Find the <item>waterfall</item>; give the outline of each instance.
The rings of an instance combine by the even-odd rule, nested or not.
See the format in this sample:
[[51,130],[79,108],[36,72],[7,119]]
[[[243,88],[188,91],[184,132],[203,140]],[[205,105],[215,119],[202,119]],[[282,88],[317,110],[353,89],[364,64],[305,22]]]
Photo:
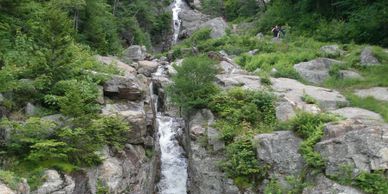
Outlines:
[[[154,112],[156,112],[156,124],[158,133],[159,141],[160,152],[161,174],[160,180],[157,186],[158,193],[163,194],[186,194],[187,192],[186,184],[188,175],[187,174],[187,160],[184,149],[181,146],[178,141],[178,137],[182,136],[183,131],[181,127],[182,126],[178,118],[170,116],[167,116],[161,109],[158,113],[158,103],[163,103],[158,101],[159,90],[154,87],[154,83],[151,81],[150,88],[150,92],[153,105]],[[167,77],[166,70],[163,66],[159,66],[158,70],[152,76],[154,81]]]
[[174,31],[172,43],[175,44],[177,41],[179,36],[181,25],[181,20],[179,18],[179,14],[182,10],[183,0],[174,0],[172,11],[173,13],[173,23]]

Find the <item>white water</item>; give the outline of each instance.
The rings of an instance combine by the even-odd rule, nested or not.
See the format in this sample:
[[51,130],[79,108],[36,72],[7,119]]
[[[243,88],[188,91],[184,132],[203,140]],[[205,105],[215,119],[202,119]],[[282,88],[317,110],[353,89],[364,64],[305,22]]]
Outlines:
[[165,116],[158,115],[157,118],[158,127],[159,141],[161,152],[161,179],[158,185],[159,193],[162,194],[186,194],[187,168],[187,162],[185,157],[183,148],[179,144],[175,136],[182,134],[182,130],[176,122],[174,118]]
[[181,20],[179,18],[179,14],[182,10],[183,0],[174,0],[172,11],[173,13],[173,23],[174,29],[173,40],[172,42],[173,44],[177,42],[178,39],[181,26]]

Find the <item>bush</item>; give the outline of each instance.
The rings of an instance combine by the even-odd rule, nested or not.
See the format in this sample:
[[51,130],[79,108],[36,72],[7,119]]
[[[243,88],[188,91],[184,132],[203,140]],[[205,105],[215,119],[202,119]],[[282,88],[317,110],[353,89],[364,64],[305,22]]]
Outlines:
[[204,56],[197,57],[189,57],[184,60],[180,66],[174,64],[174,67],[177,72],[172,78],[173,83],[169,87],[168,85],[167,91],[172,101],[182,108],[186,111],[193,109],[201,108],[206,107],[211,98],[212,95],[217,93],[218,89],[213,82],[216,73],[215,62]]
[[323,135],[323,129],[324,123],[325,123],[337,120],[334,116],[327,114],[322,113],[318,114],[314,114],[305,112],[302,112],[297,114],[295,118],[290,121],[290,127],[296,134],[304,139],[300,146],[299,151],[302,155],[305,161],[308,165],[314,169],[320,169],[324,166],[324,162],[319,153],[314,151],[314,147],[316,143],[318,143]]

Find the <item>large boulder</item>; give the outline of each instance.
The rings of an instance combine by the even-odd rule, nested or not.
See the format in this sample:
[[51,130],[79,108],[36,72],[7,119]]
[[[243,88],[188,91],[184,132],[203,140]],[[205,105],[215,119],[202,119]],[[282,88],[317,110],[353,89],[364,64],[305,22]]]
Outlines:
[[261,86],[260,78],[257,76],[250,75],[236,74],[218,74],[220,75],[216,75],[216,82],[221,86],[224,88],[230,88],[238,86],[248,89],[254,90],[258,90],[262,89],[262,84]]
[[42,186],[40,186],[37,190],[32,192],[32,194],[72,194],[74,190],[75,184],[74,180],[70,177],[70,176],[58,173],[56,170],[46,170],[44,176],[45,181]]
[[142,84],[133,76],[123,76],[114,75],[112,78],[104,83],[104,94],[107,96],[112,97],[116,97],[133,101],[135,101],[143,99],[146,88],[142,87]]
[[143,103],[121,102],[123,103],[110,104],[106,104],[104,108],[103,106],[102,113],[104,115],[117,115],[127,120],[131,127],[130,129],[130,133],[128,138],[128,142],[134,144],[144,143],[144,138],[146,138],[147,132],[147,115],[145,112]]
[[200,29],[205,28],[209,28],[212,30],[210,34],[210,37],[213,38],[219,38],[225,35],[226,34],[226,30],[228,26],[226,22],[224,21],[222,17],[216,17],[218,18],[214,18],[203,23],[197,28]]
[[16,192],[14,191],[6,185],[0,181],[0,193],[3,194],[16,194]]
[[331,113],[333,113],[344,117],[347,119],[351,119],[358,120],[356,119],[363,120],[368,120],[379,121],[383,122],[383,120],[382,116],[376,113],[365,109],[353,107],[346,107],[344,108],[343,108],[331,111]]
[[336,193],[341,194],[363,194],[363,192],[359,191],[356,189],[348,186],[344,186],[337,183],[327,178],[323,175],[318,175],[318,176],[314,178],[314,186],[311,187],[307,187],[304,189],[302,194],[332,194]]
[[145,46],[133,45],[123,51],[123,57],[124,61],[135,61],[144,60],[146,57],[146,48]]
[[364,89],[360,89],[355,91],[355,94],[360,97],[364,98],[368,97],[372,97],[378,100],[384,101],[388,101],[388,87],[372,87],[374,88]]
[[133,67],[125,63],[114,57],[110,56],[98,56],[100,55],[96,56],[96,59],[101,62],[107,65],[111,65],[116,66],[119,70],[123,72],[125,76],[134,75],[136,74],[136,69]]
[[[284,103],[278,104],[284,107],[278,110],[280,114],[280,110],[286,110],[283,108],[287,108],[287,115],[283,115],[279,117],[286,118],[291,118],[294,113],[298,109],[309,112],[316,113],[320,111],[320,109],[325,110],[334,110],[341,106],[344,106],[348,104],[346,98],[337,91],[330,89],[315,86],[305,85],[296,80],[285,78],[271,78],[272,88],[276,94],[281,98]],[[317,101],[317,104],[309,104],[303,101],[302,98],[305,95],[309,95]],[[291,105],[294,109],[293,113],[290,109]]]
[[334,57],[342,55],[346,52],[341,49],[340,49],[338,45],[325,45],[327,46],[322,46],[320,49],[322,53],[329,57]]
[[361,65],[366,66],[378,65],[380,64],[379,60],[375,57],[372,51],[372,48],[370,47],[365,47],[362,51],[360,55],[360,61]]
[[139,73],[144,75],[148,77],[151,77],[152,73],[156,72],[156,71],[158,68],[159,64],[157,62],[153,61],[139,61],[138,63],[139,65],[138,73],[139,71]]
[[25,114],[28,116],[33,116],[39,113],[39,108],[33,104],[29,102],[26,105],[25,110]]
[[319,152],[324,159],[326,168],[324,172],[328,175],[334,175],[338,174],[343,166],[351,166],[355,175],[362,171],[369,172],[376,170],[388,170],[388,124],[383,124],[350,120],[346,120],[339,123],[331,123],[326,125],[324,129],[324,136],[321,142],[317,143],[314,149]]
[[317,59],[306,62],[299,63],[294,65],[294,69],[300,74],[302,78],[310,82],[315,84],[319,84],[321,83],[330,76],[329,73],[330,67],[335,64],[339,64],[343,62],[327,58],[319,58]]
[[[270,167],[268,173],[270,178],[278,180],[282,188],[287,188],[290,186],[285,178],[288,176],[297,176],[301,173],[305,163],[301,155],[298,151],[302,139],[296,136],[290,131],[277,131],[277,132],[266,134],[259,134],[254,137],[254,142],[257,146],[257,157],[259,162],[261,166],[266,166],[266,165]],[[264,181],[263,184],[264,184],[269,181]]]
[[347,70],[340,70],[339,73],[339,78],[344,79],[361,79],[363,78],[360,74],[355,71]]
[[151,193],[151,189],[153,188],[151,181],[154,178],[155,172],[151,172],[150,160],[147,159],[143,146],[137,145],[126,144],[123,152],[116,154],[106,147],[102,151],[102,157],[104,160],[102,164],[96,168],[89,169],[87,175],[89,187],[92,187],[92,193],[95,193],[96,184],[99,182],[109,190],[109,193],[130,193],[136,194]]
[[224,148],[224,143],[219,138],[218,130],[211,127],[214,122],[214,117],[210,110],[203,110],[199,111],[191,117],[189,124],[189,130],[191,141],[189,140],[190,146],[188,146],[191,150],[189,153],[189,162],[188,171],[190,175],[188,183],[188,191],[193,194],[208,194],[217,193],[234,194],[239,193],[238,188],[234,185],[232,180],[228,179],[225,174],[219,169],[218,163],[224,159],[224,154],[220,150]]

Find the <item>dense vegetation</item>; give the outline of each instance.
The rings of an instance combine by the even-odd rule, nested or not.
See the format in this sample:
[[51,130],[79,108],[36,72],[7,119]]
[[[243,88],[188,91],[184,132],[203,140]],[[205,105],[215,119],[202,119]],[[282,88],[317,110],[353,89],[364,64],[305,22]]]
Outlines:
[[[101,107],[97,100],[100,96],[97,86],[110,77],[106,75],[119,72],[112,67],[98,63],[94,58],[93,54],[120,54],[121,49],[132,44],[157,45],[166,40],[170,31],[171,13],[162,9],[168,1],[139,0],[135,1],[77,0],[55,0],[45,1],[23,0],[0,0],[0,90],[1,96],[0,107],[1,113],[0,130],[9,133],[7,140],[0,142],[0,180],[15,188],[21,177],[27,178],[32,190],[40,185],[43,169],[53,168],[63,172],[72,172],[84,167],[95,165],[101,163],[100,151],[105,144],[116,151],[121,150],[128,137],[130,126],[120,118],[101,116],[99,114]],[[32,116],[25,114],[27,102],[36,106]],[[45,115],[62,114],[58,119],[55,115],[47,118]],[[102,72],[96,74],[92,71]]]

